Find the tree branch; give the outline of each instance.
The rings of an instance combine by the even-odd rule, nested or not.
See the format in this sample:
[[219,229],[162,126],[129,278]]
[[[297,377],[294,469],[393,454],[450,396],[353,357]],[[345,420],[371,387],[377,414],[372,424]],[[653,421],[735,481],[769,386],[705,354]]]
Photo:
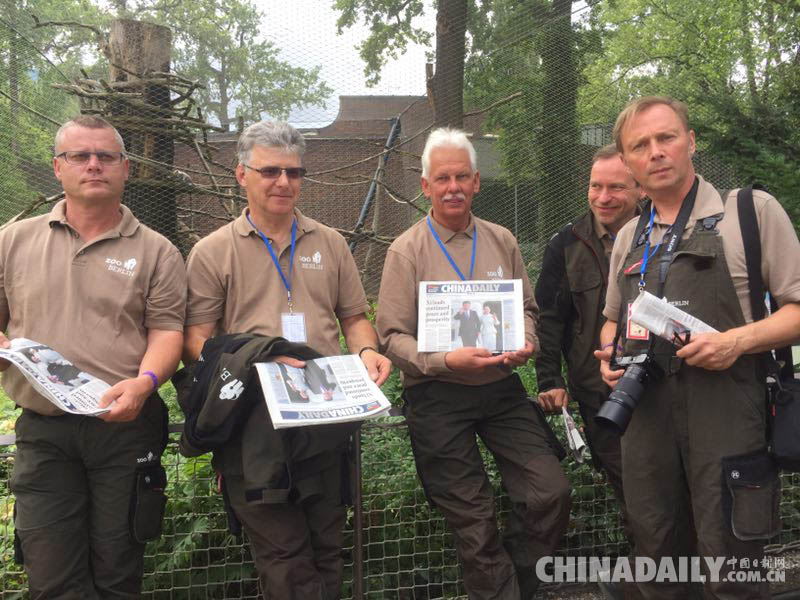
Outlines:
[[98,28],[94,26],[85,24],[75,21],[42,21],[35,15],[31,14],[31,16],[34,21],[34,28],[38,28],[54,26],[61,27],[83,28],[91,30],[97,38],[98,43],[102,45],[105,41],[106,37],[104,33]]

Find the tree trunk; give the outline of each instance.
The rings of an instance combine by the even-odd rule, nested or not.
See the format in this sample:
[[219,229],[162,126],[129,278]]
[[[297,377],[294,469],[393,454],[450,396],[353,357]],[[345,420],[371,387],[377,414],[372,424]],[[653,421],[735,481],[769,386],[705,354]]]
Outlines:
[[[169,186],[153,185],[165,180],[163,167],[171,169],[174,157],[174,143],[171,135],[142,130],[125,117],[148,117],[161,116],[158,108],[168,106],[170,98],[168,86],[147,84],[143,81],[138,91],[149,106],[145,108],[135,109],[121,103],[112,107],[109,119],[119,130],[124,140],[128,151],[150,160],[165,164],[161,169],[145,163],[131,162],[130,178],[126,187],[124,202],[142,222],[163,234],[177,245],[176,195]],[[126,19],[117,19],[112,24],[109,39],[108,56],[110,64],[110,77],[112,81],[138,80],[149,72],[169,72],[171,56],[171,30],[163,26]]]
[[[536,190],[538,212],[537,225],[538,242],[543,245],[565,220],[572,217],[585,207],[585,195],[579,190],[577,105],[578,79],[571,19],[572,0],[553,0],[539,36],[539,44],[543,76],[541,129],[537,145],[540,153],[537,161],[542,175]],[[555,214],[563,216],[559,221],[552,218]]]
[[467,0],[439,0],[437,15],[436,44],[436,69],[429,86],[429,95],[433,105],[435,126],[463,127],[463,99]]

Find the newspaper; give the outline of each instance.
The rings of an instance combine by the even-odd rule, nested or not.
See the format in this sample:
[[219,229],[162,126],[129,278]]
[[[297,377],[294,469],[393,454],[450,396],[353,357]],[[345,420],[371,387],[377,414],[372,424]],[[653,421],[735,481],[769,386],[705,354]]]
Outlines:
[[563,422],[570,452],[578,464],[582,464],[587,456],[588,452],[588,448],[583,439],[572,417],[566,407],[562,406],[562,412]]
[[643,291],[631,305],[630,318],[633,322],[643,327],[658,336],[680,345],[687,343],[691,334],[711,332],[717,331],[705,323],[682,310],[668,303],[666,299],[658,298],[649,292]]
[[46,345],[24,338],[11,339],[11,348],[0,348],[0,358],[8,361],[19,370],[35,389],[40,394],[64,412],[75,414],[95,416],[109,411],[110,407],[98,408],[99,400],[110,387],[107,383],[81,370],[56,351]]
[[255,363],[263,393],[275,429],[360,420],[380,415],[388,411],[391,405],[379,388],[371,379],[363,363],[357,355],[342,355],[306,361],[306,367],[301,369],[275,362]]
[[417,340],[419,352],[449,351],[465,346],[482,347],[494,354],[523,349],[525,345],[525,326],[523,312],[522,279],[509,280],[459,281],[423,281],[419,283],[418,324]]

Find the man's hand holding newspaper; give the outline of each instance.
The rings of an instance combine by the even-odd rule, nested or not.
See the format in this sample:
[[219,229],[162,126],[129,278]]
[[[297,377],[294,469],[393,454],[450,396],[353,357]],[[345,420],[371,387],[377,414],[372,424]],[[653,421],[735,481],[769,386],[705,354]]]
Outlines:
[[730,367],[742,353],[739,347],[738,338],[735,331],[719,332],[700,320],[670,304],[666,300],[658,298],[647,292],[643,292],[633,304],[631,317],[634,322],[646,328],[653,333],[670,341],[681,348],[675,354],[689,365],[710,370],[724,370]]
[[[7,337],[0,331],[0,348],[9,348],[11,344]],[[12,364],[6,360],[0,359],[0,372],[6,370]]]

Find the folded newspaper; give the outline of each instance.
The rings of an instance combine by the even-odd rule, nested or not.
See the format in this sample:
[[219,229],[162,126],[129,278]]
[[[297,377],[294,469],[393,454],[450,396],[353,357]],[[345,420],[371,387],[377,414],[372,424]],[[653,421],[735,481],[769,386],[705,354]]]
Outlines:
[[482,347],[495,354],[523,349],[525,345],[525,327],[523,309],[522,280],[509,280],[457,281],[422,281],[419,285],[418,322],[417,340],[419,352],[434,352],[449,351],[462,347]]
[[342,355],[306,361],[306,368],[296,368],[278,362],[256,363],[263,394],[275,429],[361,420],[378,416],[388,411],[391,406],[389,401],[370,377],[362,361],[355,355]]
[[8,361],[20,371],[38,393],[64,412],[75,414],[94,416],[108,412],[110,408],[99,408],[98,403],[110,385],[94,376],[81,370],[56,351],[46,345],[24,338],[11,339],[11,348],[0,348],[0,358]]
[[578,464],[583,463],[588,454],[588,449],[572,417],[566,407],[562,406],[562,414],[564,426],[570,452]]
[[644,290],[632,304],[630,317],[633,322],[645,328],[656,335],[672,342],[679,341],[683,342],[687,334],[691,334],[711,332],[716,332],[716,330],[699,319],[672,305],[665,299],[657,297]]

